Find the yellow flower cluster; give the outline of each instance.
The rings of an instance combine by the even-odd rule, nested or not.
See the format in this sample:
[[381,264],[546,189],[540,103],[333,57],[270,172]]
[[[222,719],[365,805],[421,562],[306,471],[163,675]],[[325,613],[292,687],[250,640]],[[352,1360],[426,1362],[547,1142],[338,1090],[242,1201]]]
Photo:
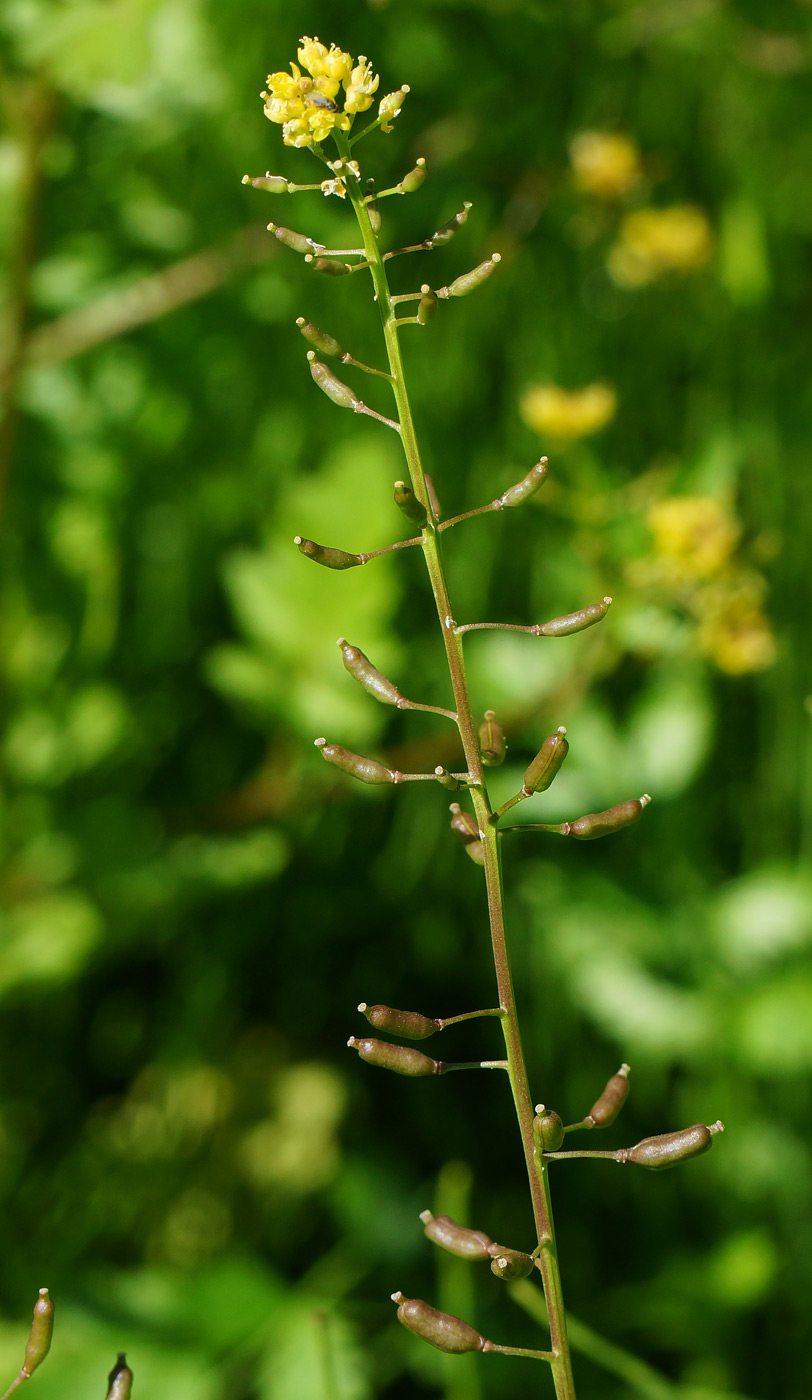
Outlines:
[[570,441],[596,432],[608,423],[615,414],[617,403],[615,390],[606,384],[596,383],[577,391],[567,391],[554,384],[535,385],[527,389],[520,400],[520,413],[527,426],[544,436],[563,441]]
[[569,148],[575,184],[582,192],[601,199],[620,199],[639,183],[642,175],[638,147],[631,138],[623,134],[594,131],[584,131],[574,137]]
[[633,211],[623,219],[618,240],[610,250],[607,265],[611,277],[619,286],[630,287],[644,286],[667,272],[689,272],[702,268],[711,256],[713,245],[712,233],[705,213],[697,206],[685,204],[662,209],[646,208]]
[[[265,114],[272,122],[282,125],[284,144],[296,147],[310,147],[320,144],[334,130],[345,132],[350,131],[355,115],[369,109],[380,80],[363,54],[354,64],[350,54],[331,44],[329,49],[316,38],[302,37],[297,55],[300,66],[290,63],[291,74],[282,71],[267,75],[268,90],[262,93]],[[408,86],[384,97],[379,105],[379,117],[384,131],[390,131],[392,119],[399,114]]]

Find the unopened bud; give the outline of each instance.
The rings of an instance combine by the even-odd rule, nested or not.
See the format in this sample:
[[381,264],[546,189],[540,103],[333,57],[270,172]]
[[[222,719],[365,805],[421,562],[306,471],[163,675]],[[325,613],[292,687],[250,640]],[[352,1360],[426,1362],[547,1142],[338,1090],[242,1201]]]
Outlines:
[[632,1163],[654,1170],[663,1170],[707,1151],[711,1147],[713,1134],[725,1131],[721,1120],[712,1125],[697,1124],[684,1130],[646,1138],[630,1149],[621,1149],[618,1153],[618,1160]]
[[255,188],[277,194],[288,193],[289,183],[287,178],[267,173],[265,176],[253,177],[246,175],[242,178],[242,184],[249,184]]
[[429,1018],[419,1013],[399,1010],[380,1004],[370,1006],[362,1002],[357,1008],[376,1029],[408,1039],[421,1040],[434,1034],[442,1028],[439,1020]]
[[348,553],[336,548],[324,546],[301,536],[294,536],[294,542],[302,554],[323,566],[336,570],[343,570],[364,564],[366,560],[364,556]]
[[313,255],[314,241],[295,231],[271,222],[267,226],[268,230],[282,243],[297,252],[304,254]]
[[459,229],[468,219],[468,212],[472,206],[470,202],[466,201],[462,209],[443,225],[429,238],[425,240],[425,247],[433,248],[447,244],[454,236]]
[[47,1288],[41,1288],[33,1310],[33,1318],[25,1350],[25,1354],[21,1374],[28,1378],[47,1356],[51,1344],[53,1330],[54,1306]]
[[424,325],[433,319],[436,312],[438,301],[437,296],[427,284],[421,287],[421,295],[416,314],[419,325]]
[[611,1125],[617,1117],[629,1093],[629,1077],[630,1065],[623,1063],[618,1072],[609,1079],[604,1090],[587,1115],[586,1121],[597,1127],[605,1127]]
[[427,523],[428,518],[425,506],[418,500],[410,486],[401,481],[397,481],[394,486],[394,501],[409,521],[419,529],[423,529]]
[[349,645],[345,638],[339,638],[337,644],[342,650],[343,663],[348,672],[371,694],[382,703],[397,705],[402,698],[395,685],[378,671],[360,649]]
[[510,1281],[529,1277],[534,1268],[534,1261],[531,1256],[523,1252],[500,1247],[500,1252],[492,1258],[490,1267],[493,1274],[502,1280]]
[[315,746],[319,748],[325,760],[352,776],[367,784],[378,785],[393,783],[395,779],[394,773],[376,760],[355,753],[337,745],[328,745],[323,737],[315,741]]
[[461,810],[458,803],[453,803],[450,808],[452,813],[451,826],[462,842],[470,858],[477,864],[484,865],[484,849],[476,819],[470,814]]
[[311,375],[316,384],[333,402],[342,407],[353,408],[358,401],[356,395],[341,381],[337,378],[327,366],[317,360],[314,351],[309,351],[307,357],[309,362]]
[[504,761],[506,754],[506,744],[503,730],[496,720],[494,711],[488,710],[485,714],[483,723],[480,727],[478,733],[479,743],[482,760],[486,766],[497,766]]
[[557,617],[539,625],[539,634],[545,636],[558,636],[569,635],[587,629],[602,620],[613,600],[609,595],[599,603],[588,606],[575,612]]
[[553,1152],[559,1149],[564,1139],[564,1128],[562,1120],[555,1111],[546,1109],[544,1105],[538,1105],[533,1123],[533,1130],[535,1143],[543,1152]]
[[313,324],[307,321],[302,317],[298,317],[296,323],[305,339],[320,353],[332,358],[343,359],[346,352],[336,339]]
[[417,159],[415,167],[400,182],[403,192],[408,193],[414,192],[421,186],[427,175],[426,164],[425,159],[421,157]]
[[425,1234],[431,1241],[452,1254],[470,1261],[481,1261],[491,1257],[494,1247],[493,1243],[484,1232],[461,1226],[449,1216],[443,1215],[435,1217],[428,1209],[420,1213],[420,1218],[424,1223]]
[[618,831],[639,820],[645,807],[652,800],[648,794],[644,794],[640,799],[632,799],[600,813],[588,814],[572,822],[565,824],[567,829],[565,833],[581,840],[593,840]]
[[406,1327],[431,1345],[444,1352],[457,1354],[480,1351],[485,1347],[485,1339],[471,1326],[461,1319],[438,1311],[422,1300],[405,1298],[401,1292],[392,1294],[392,1300],[398,1304],[398,1319]]
[[438,290],[437,296],[445,299],[452,297],[461,297],[469,294],[482,285],[493,272],[501,259],[501,254],[496,253],[470,271],[458,277],[448,286]]
[[348,1047],[356,1049],[361,1058],[368,1063],[408,1077],[425,1077],[444,1073],[444,1062],[434,1060],[415,1049],[373,1039],[359,1039],[351,1036],[347,1042]]
[[310,255],[305,259],[315,272],[332,277],[345,276],[353,271],[353,265],[334,258]]
[[499,499],[502,507],[513,507],[522,503],[533,495],[538,489],[547,476],[549,471],[547,458],[543,457],[520,482],[507,490]]
[[108,1376],[108,1391],[106,1400],[129,1400],[132,1388],[133,1378],[133,1372],[126,1363],[126,1353],[120,1352],[116,1363]]
[[566,728],[561,725],[556,732],[546,738],[539,751],[526,770],[524,775],[522,791],[527,797],[536,792],[543,792],[549,788],[561,767],[569,750],[569,745],[566,739]]

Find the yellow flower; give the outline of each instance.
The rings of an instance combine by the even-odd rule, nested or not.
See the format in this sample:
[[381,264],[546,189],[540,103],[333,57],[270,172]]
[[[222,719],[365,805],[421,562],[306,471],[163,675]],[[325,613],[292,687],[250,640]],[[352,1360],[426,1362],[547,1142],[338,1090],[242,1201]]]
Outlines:
[[331,44],[330,50],[316,38],[303,37],[300,41],[300,47],[297,54],[299,61],[315,79],[327,78],[336,82],[336,93],[339,84],[349,77],[352,67],[352,60],[350,54]]
[[708,578],[717,573],[728,560],[739,540],[740,526],[721,502],[710,496],[683,496],[669,498],[656,502],[648,509],[647,522],[652,533],[654,546],[663,580],[671,583]]
[[381,128],[384,133],[392,132],[394,119],[400,114],[403,102],[410,89],[405,83],[399,90],[388,94],[381,100],[378,111],[381,122]]
[[365,56],[359,55],[358,63],[352,70],[348,81],[344,83],[346,90],[345,111],[355,114],[366,110],[372,105],[373,95],[377,89],[380,81],[379,76],[373,74],[371,66]]
[[531,386],[523,395],[520,402],[521,415],[527,425],[541,434],[564,440],[571,440],[594,433],[607,424],[616,413],[617,401],[614,389],[610,385],[595,383],[577,391],[569,392],[553,384]]
[[760,606],[764,585],[761,575],[742,569],[732,569],[717,580],[697,590],[690,605],[699,622],[698,643],[701,652],[715,662],[720,669],[731,675],[738,675],[764,669],[773,664],[776,658],[775,640]]
[[[297,57],[310,76],[305,76],[296,64],[290,63],[291,73],[277,72],[268,76],[268,90],[262,93],[265,114],[272,122],[282,125],[284,144],[299,147],[318,145],[334,130],[349,131],[355,114],[368,109],[380,81],[363,55],[354,67],[351,55],[332,44],[329,50],[318,39],[305,36],[301,39]],[[407,87],[383,101],[399,98],[398,111]],[[397,114],[394,104],[385,111],[387,121]],[[342,85],[346,93],[343,109],[338,102]],[[384,122],[384,130],[392,129]]]
[[630,287],[642,286],[670,271],[687,272],[702,268],[710,257],[713,245],[712,233],[705,213],[697,206],[686,204],[663,209],[641,209],[628,214],[622,222],[619,239],[610,251],[607,264],[610,275],[618,285]]
[[586,131],[577,135],[572,141],[569,148],[575,183],[584,192],[599,198],[610,199],[622,197],[638,183],[641,177],[638,148],[632,139],[622,134],[593,131]]

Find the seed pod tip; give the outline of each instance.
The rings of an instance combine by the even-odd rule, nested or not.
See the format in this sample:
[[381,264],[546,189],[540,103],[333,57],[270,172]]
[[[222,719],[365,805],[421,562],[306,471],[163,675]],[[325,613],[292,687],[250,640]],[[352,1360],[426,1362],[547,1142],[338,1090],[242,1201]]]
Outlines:
[[327,742],[326,738],[322,736],[318,738],[314,741],[314,746],[321,748],[325,746]]
[[366,1011],[367,1007],[367,1003],[363,1002],[358,1004],[357,1009],[362,1015]]
[[430,1223],[434,1218],[431,1210],[426,1209],[420,1213],[418,1218],[425,1224]]

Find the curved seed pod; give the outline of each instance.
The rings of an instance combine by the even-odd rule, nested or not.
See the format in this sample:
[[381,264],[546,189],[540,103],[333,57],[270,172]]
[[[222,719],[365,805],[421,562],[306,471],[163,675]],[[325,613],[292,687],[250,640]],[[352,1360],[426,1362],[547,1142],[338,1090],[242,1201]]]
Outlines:
[[433,248],[447,244],[454,236],[459,229],[468,219],[468,212],[472,206],[470,202],[465,201],[462,209],[436,231],[431,237],[425,240],[425,247]]
[[490,1267],[493,1274],[500,1279],[507,1281],[529,1277],[534,1268],[534,1261],[531,1256],[519,1251],[504,1248],[500,1246],[499,1253],[492,1258]]
[[602,620],[613,600],[611,596],[607,596],[599,603],[590,605],[573,613],[561,616],[539,625],[538,631],[540,636],[558,636],[569,635],[587,629]]
[[282,243],[299,253],[312,255],[314,247],[314,241],[295,231],[272,223],[267,224],[267,229]]
[[496,253],[469,272],[458,277],[446,287],[438,291],[437,295],[444,298],[465,296],[480,287],[494,271],[501,259],[501,254]]
[[564,1128],[562,1120],[555,1111],[546,1109],[544,1105],[538,1105],[533,1123],[533,1130],[535,1143],[542,1151],[549,1152],[557,1151],[561,1146],[564,1140]]
[[343,664],[349,673],[371,694],[382,703],[397,705],[402,698],[395,685],[378,671],[361,650],[350,645],[345,638],[339,638],[337,644],[341,648]]
[[628,1077],[630,1066],[624,1063],[616,1074],[609,1079],[604,1090],[592,1107],[585,1121],[597,1127],[605,1127],[611,1125],[617,1117],[624,1104],[629,1092],[629,1082]]
[[301,553],[307,557],[324,566],[336,570],[343,570],[364,564],[367,560],[364,556],[348,553],[339,549],[320,545],[313,541],[300,536],[295,536],[294,541]]
[[332,358],[343,359],[347,353],[337,340],[313,324],[307,321],[302,317],[298,317],[296,323],[305,339],[320,353]]
[[363,1061],[408,1077],[425,1077],[443,1073],[443,1062],[434,1060],[415,1049],[369,1038],[361,1039],[350,1037],[347,1042],[348,1047],[356,1049]]
[[441,1022],[418,1013],[398,1010],[379,1004],[370,1006],[362,1002],[357,1008],[376,1029],[408,1039],[421,1040],[434,1034],[441,1029]]
[[484,865],[484,850],[477,823],[474,817],[460,808],[459,804],[455,803],[449,807],[452,813],[451,826],[462,842],[470,858],[477,864]]
[[106,1400],[129,1400],[133,1381],[133,1373],[126,1362],[126,1354],[120,1351],[116,1364],[111,1371],[108,1378],[108,1392]]
[[499,499],[500,505],[504,507],[513,507],[522,503],[533,495],[538,489],[547,476],[549,471],[547,457],[542,457],[539,461],[521,481],[506,491]]
[[24,1360],[21,1370],[22,1375],[29,1377],[44,1360],[50,1349],[53,1331],[54,1307],[47,1288],[41,1288],[33,1310],[33,1317],[28,1339],[26,1344]]
[[306,258],[313,270],[322,274],[333,277],[348,275],[354,270],[352,265],[334,258],[319,256],[312,256]]
[[482,1261],[491,1257],[495,1246],[484,1232],[461,1226],[450,1217],[443,1215],[434,1217],[430,1210],[422,1211],[419,1218],[424,1222],[425,1234],[434,1243],[458,1257],[473,1261]]
[[353,392],[334,375],[330,369],[316,358],[314,351],[309,351],[307,357],[309,362],[311,375],[316,384],[333,402],[342,407],[353,408],[358,401]]
[[648,794],[644,794],[640,799],[633,799],[599,813],[588,814],[566,825],[567,829],[565,833],[581,840],[593,840],[618,831],[639,820],[644,808],[652,800]]
[[394,485],[394,499],[396,504],[410,522],[420,529],[424,528],[428,521],[428,517],[426,509],[416,496],[410,486],[402,481],[397,481]]
[[395,774],[376,760],[355,753],[337,745],[328,745],[324,738],[320,738],[315,741],[315,746],[319,748],[325,760],[352,776],[367,784],[376,785],[395,783]]
[[539,751],[526,770],[524,775],[522,792],[527,796],[545,791],[549,788],[567,756],[569,745],[566,739],[566,728],[561,725],[556,732],[546,738]]
[[711,1147],[713,1134],[724,1131],[724,1124],[720,1121],[710,1126],[699,1124],[677,1132],[649,1137],[629,1149],[621,1149],[617,1158],[623,1162],[629,1162],[654,1170],[664,1170],[680,1162],[702,1154]]
[[392,1300],[398,1304],[398,1319],[406,1327],[431,1345],[444,1352],[457,1354],[483,1350],[486,1340],[471,1326],[461,1319],[438,1311],[422,1300],[405,1298],[401,1292],[392,1294]]
[[242,184],[249,184],[255,188],[278,194],[287,193],[289,189],[289,183],[286,178],[266,173],[266,176],[252,177],[245,175],[242,179]]
[[478,735],[481,755],[483,763],[487,766],[497,766],[504,761],[506,754],[506,744],[503,730],[496,720],[494,711],[490,710],[485,712],[483,724],[479,728]]
[[425,159],[421,157],[417,159],[416,165],[403,179],[400,183],[404,193],[410,193],[414,192],[421,186],[427,175],[426,164]]
[[424,325],[433,319],[436,312],[438,302],[437,295],[430,288],[427,283],[421,286],[421,295],[416,314],[419,325]]

